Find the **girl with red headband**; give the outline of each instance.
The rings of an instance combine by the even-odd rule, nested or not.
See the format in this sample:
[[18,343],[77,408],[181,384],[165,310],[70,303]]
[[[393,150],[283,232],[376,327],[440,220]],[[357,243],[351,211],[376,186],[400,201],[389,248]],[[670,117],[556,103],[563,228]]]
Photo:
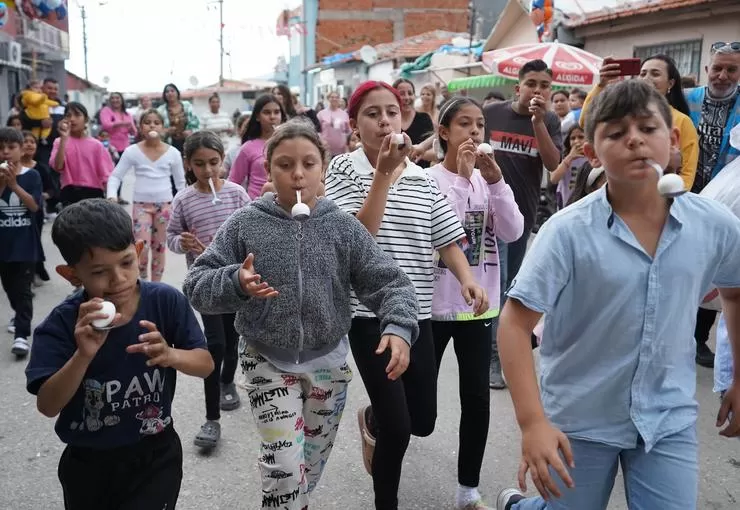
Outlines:
[[[405,133],[401,144],[395,135],[402,132],[401,99],[396,89],[385,83],[371,81],[360,85],[350,99],[348,110],[351,127],[359,136],[363,146],[353,152],[335,157],[329,165],[326,180],[326,195],[341,208],[356,216],[375,238],[378,245],[391,255],[414,283],[418,305],[419,337],[412,346],[400,341],[393,345],[391,351],[375,352],[379,337],[389,332],[380,330],[380,323],[373,313],[353,298],[354,316],[349,334],[352,352],[372,404],[358,411],[365,467],[372,476],[376,509],[393,510],[398,508],[398,490],[403,459],[411,435],[427,436],[433,432],[436,418],[436,363],[431,323],[431,305],[434,283],[435,249],[441,260],[459,280],[462,294],[474,313],[479,314],[488,310],[488,298],[485,291],[474,279],[467,260],[456,241],[465,239],[465,232],[455,214],[425,171],[408,159],[412,142]],[[410,348],[410,362],[407,371],[394,381],[385,372],[391,356],[407,356]]]

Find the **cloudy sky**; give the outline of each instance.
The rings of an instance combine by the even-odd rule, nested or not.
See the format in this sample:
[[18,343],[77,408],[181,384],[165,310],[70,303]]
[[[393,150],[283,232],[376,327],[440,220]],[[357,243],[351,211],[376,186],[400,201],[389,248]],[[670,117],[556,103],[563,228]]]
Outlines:
[[[196,77],[200,87],[217,82],[219,73],[219,16],[217,0],[69,0],[71,57],[66,66],[73,72],[84,77],[82,26],[78,4],[87,5],[88,47],[88,66],[90,80],[113,90],[129,92],[158,91],[168,82],[174,82],[182,88],[190,88],[190,77]],[[231,53],[224,60],[224,74],[226,78],[239,79],[262,76],[271,72],[279,55],[288,55],[288,39],[274,35],[276,20],[282,9],[301,5],[301,0],[224,0],[225,50]],[[556,6],[568,11],[577,11],[577,4],[587,11],[606,5],[614,5],[617,0],[556,0]]]
[[[101,85],[108,76],[107,89],[133,92],[161,90],[164,84],[171,81],[183,88],[190,88],[190,78],[195,75],[201,87],[218,82],[219,68],[219,22],[218,1],[209,0],[79,0],[87,9],[88,47],[88,67],[90,80]],[[301,0],[224,0],[224,47],[232,55],[224,57],[224,76],[236,79],[261,76],[271,72],[279,55],[288,55],[288,39],[275,36],[276,20],[282,9],[296,7]],[[82,39],[82,24],[77,0],[69,0],[70,14],[70,56],[67,67],[76,74],[84,77],[84,63]]]

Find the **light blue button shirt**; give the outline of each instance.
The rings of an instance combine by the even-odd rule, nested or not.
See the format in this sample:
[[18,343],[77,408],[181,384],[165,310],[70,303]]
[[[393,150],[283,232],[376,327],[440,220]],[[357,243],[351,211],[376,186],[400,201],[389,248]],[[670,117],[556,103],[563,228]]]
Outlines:
[[690,193],[675,199],[654,257],[649,256],[623,221],[611,210],[605,187],[551,217],[540,230],[507,295],[533,310],[546,314],[540,360],[540,383],[543,406],[552,423],[570,436],[623,448],[635,448],[641,436],[647,452],[662,438],[694,425],[697,416],[694,330],[697,307],[710,288],[740,288],[740,220],[721,204]]

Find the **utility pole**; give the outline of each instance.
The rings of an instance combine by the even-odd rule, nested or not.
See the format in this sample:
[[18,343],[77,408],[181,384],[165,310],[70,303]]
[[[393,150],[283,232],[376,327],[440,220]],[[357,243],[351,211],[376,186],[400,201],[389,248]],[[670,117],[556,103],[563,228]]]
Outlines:
[[469,3],[469,41],[468,56],[471,62],[473,61],[472,52],[473,40],[476,34],[476,25],[477,11],[476,7],[475,0],[471,0]]
[[220,20],[220,66],[219,83],[222,88],[224,85],[224,33],[223,10],[223,4],[224,0],[219,0]]
[[88,40],[87,35],[86,20],[87,18],[85,5],[80,4],[80,13],[82,22],[83,36],[83,42],[84,64],[84,70],[85,80],[89,82],[88,69],[88,49],[87,42]]

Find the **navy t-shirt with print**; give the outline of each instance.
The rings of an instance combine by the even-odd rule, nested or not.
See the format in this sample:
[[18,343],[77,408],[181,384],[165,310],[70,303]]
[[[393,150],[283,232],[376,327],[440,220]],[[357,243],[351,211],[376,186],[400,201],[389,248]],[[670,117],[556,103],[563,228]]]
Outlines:
[[[8,187],[4,187],[0,195],[0,262],[35,262],[40,260],[41,252],[38,237],[38,225],[35,220],[35,216],[21,200],[19,196]],[[30,195],[37,204],[41,203],[42,186],[41,177],[37,171],[26,167],[16,178],[18,185]]]
[[[171,402],[174,395],[176,371],[156,366],[146,367],[147,355],[126,353],[126,346],[138,343],[138,335],[148,332],[138,324],[142,319],[155,323],[168,344],[179,349],[207,348],[204,336],[188,301],[181,292],[165,284],[141,281],[140,286],[140,303],[134,318],[128,323],[111,331],[86,372],[80,387],[68,404],[62,409],[55,426],[56,433],[63,442],[70,445],[100,449],[107,449],[134,444],[143,438],[161,432],[172,423]],[[26,369],[27,390],[35,396],[44,382],[64,366],[76,351],[74,329],[80,304],[88,299],[84,292],[79,291],[57,306],[35,330],[30,360]]]

